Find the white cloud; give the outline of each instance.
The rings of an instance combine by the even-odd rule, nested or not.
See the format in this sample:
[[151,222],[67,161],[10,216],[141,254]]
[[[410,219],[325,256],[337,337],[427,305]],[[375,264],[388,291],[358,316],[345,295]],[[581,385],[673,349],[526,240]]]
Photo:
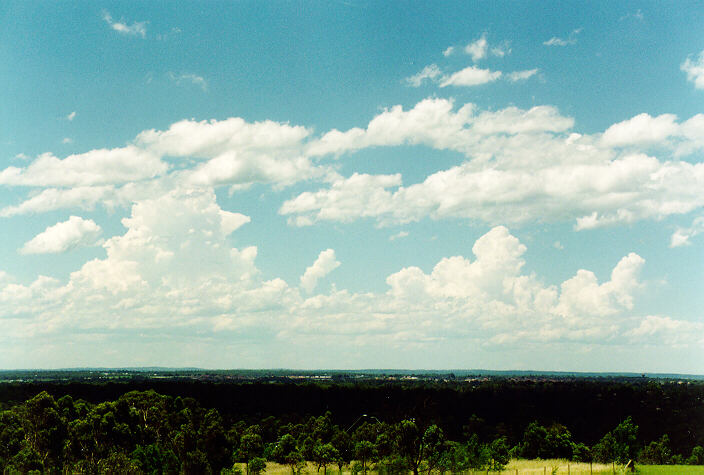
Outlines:
[[321,252],[313,265],[309,266],[300,278],[300,285],[306,292],[311,293],[315,288],[319,280],[327,275],[342,264],[336,259],[336,258],[334,249],[328,249]]
[[124,235],[111,238],[104,245],[107,251],[107,259],[90,261],[79,271],[72,274],[72,281],[78,281],[111,291],[125,291],[133,287],[190,286],[215,279],[225,279],[224,271],[232,281],[249,278],[257,271],[252,267],[257,248],[249,248],[240,252],[226,246],[226,236],[251,219],[247,216],[225,212],[217,205],[212,191],[192,189],[176,189],[160,197],[139,201],[133,206],[131,216],[121,221],[128,231]]
[[37,235],[25,244],[19,251],[22,254],[35,254],[62,253],[79,246],[94,246],[99,244],[99,238],[102,231],[100,227],[94,221],[75,216],[71,216],[68,220],[48,227],[41,233]]
[[529,79],[538,73],[538,69],[533,69],[529,70],[517,71],[507,74],[508,80],[512,82],[516,82]]
[[376,146],[389,146],[407,144],[422,144],[442,149],[460,147],[465,140],[464,127],[473,115],[474,104],[467,104],[454,113],[452,101],[441,99],[427,99],[418,103],[411,109],[405,112],[400,105],[385,110],[370,121],[366,129],[354,128],[344,132],[334,129],[320,138],[309,143],[307,149],[307,155],[314,156],[333,154]]
[[79,187],[67,189],[48,188],[33,196],[18,205],[12,206],[7,206],[0,211],[0,217],[10,217],[18,215],[39,213],[61,209],[72,208],[77,208],[87,210],[91,209],[107,195],[115,190],[110,186],[102,186],[100,187]]
[[253,246],[237,249],[230,246],[226,237],[251,219],[247,216],[223,210],[217,204],[213,190],[176,189],[158,197],[141,200],[135,203],[130,216],[122,221],[127,230],[124,234],[111,238],[103,245],[108,255],[103,259],[93,259],[71,274],[68,284],[56,287],[51,300],[32,299],[35,293],[30,287],[0,285],[0,314],[26,312],[36,317],[24,324],[23,336],[77,326],[88,332],[93,328],[111,329],[122,328],[159,328],[172,330],[180,326],[199,325],[211,328],[236,324],[244,326],[269,324],[254,317],[266,310],[272,319],[286,304],[288,286],[279,279],[263,282],[253,262],[258,250]]
[[357,175],[352,178],[332,177],[328,189],[306,192],[284,203],[280,210],[294,225],[309,225],[317,221],[348,221],[371,216],[382,224],[411,222],[426,218],[463,218],[483,221],[491,224],[542,221],[574,220],[575,228],[579,230],[691,212],[704,204],[704,164],[662,160],[646,154],[614,148],[629,145],[636,148],[655,145],[676,155],[702,149],[701,133],[704,129],[704,114],[678,124],[670,114],[656,117],[641,115],[608,128],[604,134],[591,136],[568,132],[575,122],[551,107],[540,106],[527,110],[510,107],[502,110],[478,112],[473,104],[465,104],[455,112],[453,102],[442,99],[426,99],[407,111],[398,106],[384,111],[371,121],[366,129],[356,128],[343,132],[334,130],[309,144],[309,155],[337,154],[373,146],[421,145],[463,153],[469,159],[464,164],[430,174],[423,182],[402,187],[400,177]]
[[[534,169],[492,166],[483,169],[471,162],[432,174],[421,183],[400,187],[401,176],[383,176],[355,175],[349,179],[337,178],[328,189],[303,193],[283,204],[279,213],[291,216],[288,221],[297,225],[308,225],[318,221],[348,221],[369,217],[377,219],[381,224],[406,223],[429,217],[434,219],[461,218],[477,220],[491,224],[574,219],[578,230],[651,218],[659,219],[668,215],[688,213],[704,205],[704,197],[700,191],[704,183],[704,165],[675,162],[660,163],[654,158],[642,155],[633,155],[616,160],[590,164],[571,163],[547,164]],[[395,192],[388,189],[399,186]]]
[[[558,342],[568,342],[576,348],[583,348],[591,343],[618,342],[621,336],[632,327],[628,313],[636,292],[642,286],[637,280],[637,272],[643,261],[634,254],[625,257],[614,269],[609,281],[599,284],[595,277],[583,283],[579,282],[582,274],[594,275],[587,271],[581,271],[573,278],[559,286],[542,284],[538,277],[524,272],[526,247],[504,227],[498,226],[477,239],[472,249],[475,259],[456,256],[441,259],[428,274],[416,267],[407,267],[387,276],[388,291],[384,294],[354,294],[347,291],[334,289],[327,295],[314,295],[297,304],[292,313],[298,316],[281,335],[284,339],[296,339],[314,336],[318,341],[324,336],[343,336],[354,345],[379,345],[404,351],[411,345],[430,349],[442,344],[443,349],[456,342],[460,345],[472,344],[481,347],[500,345],[549,345]],[[596,309],[585,305],[587,301],[594,301],[600,306]]]
[[704,345],[704,323],[673,319],[668,317],[650,315],[642,319],[639,326],[626,332],[626,336],[630,337],[631,341],[641,343],[648,343],[658,345],[678,346],[690,344],[699,345]]
[[572,318],[583,318],[590,315],[603,316],[613,315],[623,309],[631,310],[633,306],[633,293],[640,285],[638,281],[638,274],[645,261],[636,254],[632,253],[622,259],[612,271],[611,280],[600,285],[592,272],[580,269],[574,277],[562,283],[560,298],[556,310],[561,315]]
[[[433,148],[454,150],[468,155],[477,153],[481,141],[485,136],[494,134],[509,135],[524,133],[558,132],[571,128],[573,119],[561,116],[557,110],[548,106],[538,106],[526,111],[514,107],[510,107],[496,112],[485,111],[476,116],[474,103],[465,104],[455,112],[453,102],[445,99],[425,99],[409,110],[405,110],[399,105],[385,110],[370,121],[366,129],[354,128],[344,132],[332,130],[319,139],[308,143],[307,155],[317,156],[328,154],[336,154],[376,146],[415,145],[425,145]],[[497,148],[492,142],[491,147]]]
[[688,81],[693,82],[696,89],[704,89],[704,51],[699,53],[697,58],[693,60],[690,56],[681,64],[681,70],[687,74]]
[[66,118],[68,121],[72,121],[76,116],[77,115],[76,111],[74,111],[70,113],[66,116]]
[[604,133],[602,137],[602,142],[607,146],[615,146],[646,145],[661,142],[677,132],[676,116],[672,114],[663,114],[654,118],[645,112],[630,119],[620,122],[609,127]]
[[480,60],[486,57],[488,48],[488,43],[486,38],[486,34],[482,34],[482,36],[473,42],[465,46],[464,52],[472,57],[472,59],[475,63]]
[[301,226],[309,225],[318,220],[325,220],[346,222],[362,217],[375,217],[386,212],[391,212],[392,206],[390,199],[391,195],[385,188],[399,186],[401,182],[400,174],[392,175],[379,175],[375,176],[355,173],[348,179],[339,178],[333,182],[330,190],[322,190],[315,192],[305,192],[293,199],[285,202],[279,212],[284,215],[293,214],[299,214],[294,218],[289,219],[289,223]]
[[62,140],[62,144],[69,144],[73,142],[73,140],[71,138],[67,137],[63,139]]
[[577,36],[582,30],[582,28],[578,28],[580,29],[573,30],[567,38],[553,37],[543,43],[543,45],[548,46],[558,46],[562,47],[570,45],[573,45],[577,43]]
[[451,56],[454,52],[455,48],[452,46],[450,46],[443,51],[443,56],[447,57]]
[[573,44],[577,41],[573,41],[562,39],[557,37],[553,37],[548,40],[542,43],[547,46],[566,46],[570,44]]
[[506,55],[511,53],[511,48],[509,42],[505,41],[502,44],[494,46],[490,49],[491,54],[498,57],[503,57]]
[[440,87],[455,86],[476,86],[495,81],[503,77],[513,83],[528,79],[538,73],[538,69],[511,72],[505,75],[500,71],[492,71],[488,69],[483,69],[472,66],[448,75],[443,74],[439,67],[435,63],[426,67],[416,75],[406,78],[406,82],[413,87],[419,87],[426,81],[431,81],[439,84]]
[[645,112],[630,119],[612,125],[602,134],[601,143],[606,147],[639,147],[643,148],[654,147],[672,151],[675,157],[687,156],[704,149],[704,114],[698,114],[685,121],[678,123],[675,114],[663,114],[654,118]]
[[704,217],[701,216],[694,219],[691,226],[688,228],[678,228],[671,237],[670,246],[672,248],[691,244],[690,238],[698,235],[704,233]]
[[492,71],[488,69],[483,69],[471,66],[454,73],[449,76],[443,78],[440,83],[440,87],[455,86],[476,86],[495,81],[500,78],[502,74],[501,71]]
[[434,64],[427,66],[420,72],[415,75],[410,77],[405,80],[410,85],[414,87],[420,87],[425,80],[435,80],[443,74],[440,70],[437,65]]
[[300,149],[302,141],[312,133],[304,127],[271,121],[263,121],[250,123],[241,118],[235,117],[220,121],[214,120],[206,121],[184,120],[174,123],[165,132],[152,129],[141,132],[136,139],[137,144],[159,154],[177,157],[213,158],[228,152],[270,152],[283,153]]
[[404,238],[410,235],[409,234],[407,231],[399,231],[399,232],[389,237],[390,242],[391,241],[395,241],[395,240]]
[[168,75],[170,79],[178,84],[185,82],[191,83],[198,86],[205,92],[208,88],[208,84],[206,80],[201,76],[191,73],[176,74],[172,72],[169,72]]
[[142,38],[146,38],[146,26],[147,22],[134,22],[130,25],[123,21],[114,21],[112,17],[108,12],[103,12],[103,18],[108,24],[112,29],[122,34],[133,36],[139,36]]
[[[0,313],[8,324],[2,338],[61,341],[71,338],[72,329],[81,327],[81,334],[113,334],[139,329],[140,334],[171,338],[180,334],[183,342],[206,342],[206,348],[221,349],[220,340],[278,347],[297,346],[292,352],[318,347],[329,336],[344,338],[356,353],[381,345],[401,352],[405,359],[420,349],[473,347],[479,352],[491,347],[544,347],[565,343],[580,351],[594,344],[608,343],[617,349],[624,336],[654,343],[698,344],[692,339],[681,341],[683,332],[701,329],[668,321],[635,321],[630,312],[641,285],[636,276],[644,261],[633,253],[623,258],[615,267],[609,280],[600,284],[592,272],[582,270],[560,285],[545,285],[538,276],[524,272],[526,247],[503,226],[496,227],[477,239],[472,248],[473,258],[456,256],[440,259],[429,274],[416,267],[405,267],[387,277],[388,291],[380,293],[354,293],[333,287],[328,294],[313,294],[316,282],[339,265],[332,250],[323,251],[301,280],[301,288],[312,294],[305,298],[279,278],[263,281],[254,264],[256,248],[232,249],[224,237],[249,219],[243,215],[229,215],[217,205],[213,192],[181,190],[135,204],[130,217],[124,220],[126,232],[105,242],[107,258],[90,261],[72,275],[67,285],[43,276],[27,287],[5,278],[0,284]],[[132,339],[132,354],[152,351],[151,344]],[[106,358],[103,349],[96,347],[96,359]],[[263,333],[266,340],[255,341]]]
[[123,148],[93,150],[82,154],[70,155],[64,159],[60,159],[49,153],[38,156],[27,168],[9,167],[0,172],[0,184],[15,186],[25,186],[42,187],[59,186],[64,187],[111,184],[142,180],[160,175],[166,172],[169,167],[154,154],[131,145]]

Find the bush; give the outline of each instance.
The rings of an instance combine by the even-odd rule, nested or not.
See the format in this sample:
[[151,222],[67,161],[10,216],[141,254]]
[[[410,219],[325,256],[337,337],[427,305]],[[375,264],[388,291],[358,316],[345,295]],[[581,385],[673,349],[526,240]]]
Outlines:
[[249,461],[248,466],[248,470],[250,474],[258,474],[262,472],[266,467],[266,460],[260,457],[256,457]]

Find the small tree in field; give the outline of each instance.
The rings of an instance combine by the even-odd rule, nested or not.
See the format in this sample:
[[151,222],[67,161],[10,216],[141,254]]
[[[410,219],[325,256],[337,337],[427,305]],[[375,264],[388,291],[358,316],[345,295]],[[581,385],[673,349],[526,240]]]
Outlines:
[[356,443],[355,446],[355,456],[361,463],[363,473],[367,473],[367,465],[370,460],[374,457],[375,452],[375,448],[373,443],[367,440],[363,440]]
[[595,459],[601,462],[616,462],[624,464],[631,460],[635,459],[636,449],[636,442],[638,426],[634,424],[630,416],[629,416],[615,428],[604,436],[593,448],[593,454]]
[[687,464],[692,465],[704,465],[704,447],[700,446],[695,446],[692,450],[691,454],[689,458],[687,458]]
[[262,472],[266,467],[266,460],[260,457],[256,457],[248,462],[248,472],[251,474],[256,475]]
[[322,466],[324,473],[326,475],[327,466],[336,462],[340,458],[340,454],[332,444],[328,443],[326,444],[317,444],[313,450],[314,460],[317,465],[318,472]]

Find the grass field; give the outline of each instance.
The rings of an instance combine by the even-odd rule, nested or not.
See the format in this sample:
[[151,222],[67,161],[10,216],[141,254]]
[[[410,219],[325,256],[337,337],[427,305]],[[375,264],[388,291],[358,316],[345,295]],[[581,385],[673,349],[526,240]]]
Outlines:
[[704,474],[704,466],[700,465],[641,465],[637,467],[639,473],[648,475],[665,474]]
[[[587,463],[576,463],[561,459],[535,460],[512,459],[503,472],[488,472],[492,474],[501,474],[505,475],[512,474],[527,475],[554,474],[612,474],[614,467],[617,474],[632,473],[625,470],[622,465],[600,464],[595,463],[591,466]],[[704,466],[672,465],[639,465],[637,467],[637,473],[649,475],[668,474],[704,474]],[[291,475],[291,469],[287,466],[268,462],[264,474],[269,475]],[[301,470],[301,474],[318,474],[315,465],[309,462],[306,467]],[[336,465],[327,469],[328,475],[335,475],[340,474]],[[352,473],[349,467],[343,467],[343,475]],[[468,472],[468,474],[486,474],[486,471]],[[241,467],[244,474],[246,471],[243,463]],[[322,475],[322,470],[318,473]]]

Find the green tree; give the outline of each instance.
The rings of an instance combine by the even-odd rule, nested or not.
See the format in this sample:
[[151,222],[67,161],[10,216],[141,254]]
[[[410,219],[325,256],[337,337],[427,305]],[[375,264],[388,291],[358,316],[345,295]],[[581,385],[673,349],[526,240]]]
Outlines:
[[518,455],[523,458],[528,459],[549,458],[545,456],[548,452],[547,447],[547,441],[548,433],[546,428],[541,425],[536,421],[533,421],[527,426],[524,432],[522,441],[519,443],[517,451]]
[[285,463],[292,469],[292,474],[299,473],[301,468],[305,465],[305,461],[303,456],[300,451],[294,450],[290,452],[285,456]]
[[22,420],[20,415],[16,409],[1,411],[0,414],[0,471],[9,461],[9,460],[23,448],[25,439],[25,434],[22,425]]
[[315,447],[313,451],[314,456],[313,461],[317,464],[318,470],[322,467],[325,475],[327,474],[327,466],[336,462],[340,457],[338,450],[330,443],[322,444],[318,443]]
[[489,449],[490,456],[489,469],[495,471],[502,471],[508,463],[510,459],[509,452],[509,448],[505,437],[500,437],[491,442]]
[[44,391],[24,403],[21,415],[26,440],[30,448],[37,453],[43,466],[48,462],[48,466],[60,466],[60,457],[66,433],[66,428],[60,415],[58,405],[52,395]]
[[351,436],[346,432],[337,427],[332,437],[331,442],[333,446],[338,452],[339,456],[337,462],[340,473],[343,466],[350,463],[354,455],[354,445]]
[[670,448],[669,436],[665,433],[658,441],[652,441],[640,451],[638,459],[641,463],[659,465],[670,464],[672,461],[672,452]]
[[245,461],[247,464],[247,473],[250,474],[250,462],[256,458],[260,458],[263,452],[264,447],[261,435],[253,431],[244,434],[240,439],[239,454],[240,459]]
[[[397,426],[397,446],[399,455],[405,462],[406,468],[412,471],[414,475],[418,475],[421,464],[424,460],[429,464],[438,459],[434,455],[441,447],[444,440],[444,436],[442,431],[438,426],[434,425],[430,426],[427,430],[423,431],[419,428],[413,420],[403,420]],[[428,465],[427,469],[433,468]]]
[[374,458],[375,454],[375,448],[373,443],[367,440],[361,440],[355,444],[355,456],[361,463],[361,468],[363,473],[367,472],[368,463]]
[[291,434],[287,433],[282,436],[279,439],[271,452],[271,459],[277,463],[282,464],[286,464],[286,457],[289,453],[297,450],[295,438]]
[[200,425],[198,433],[198,448],[205,453],[212,469],[217,473],[223,468],[229,465],[230,459],[230,450],[223,426],[222,419],[217,410],[212,409],[206,412],[203,422]]
[[690,457],[687,458],[686,462],[690,465],[704,465],[704,447],[700,446],[695,446],[692,450]]
[[596,460],[607,463],[614,461],[624,464],[635,458],[637,448],[636,444],[637,438],[638,426],[634,424],[630,416],[629,416],[608,433],[594,446],[593,451]]
[[266,467],[266,460],[261,457],[255,457],[248,461],[247,467],[248,473],[256,475],[262,472]]

